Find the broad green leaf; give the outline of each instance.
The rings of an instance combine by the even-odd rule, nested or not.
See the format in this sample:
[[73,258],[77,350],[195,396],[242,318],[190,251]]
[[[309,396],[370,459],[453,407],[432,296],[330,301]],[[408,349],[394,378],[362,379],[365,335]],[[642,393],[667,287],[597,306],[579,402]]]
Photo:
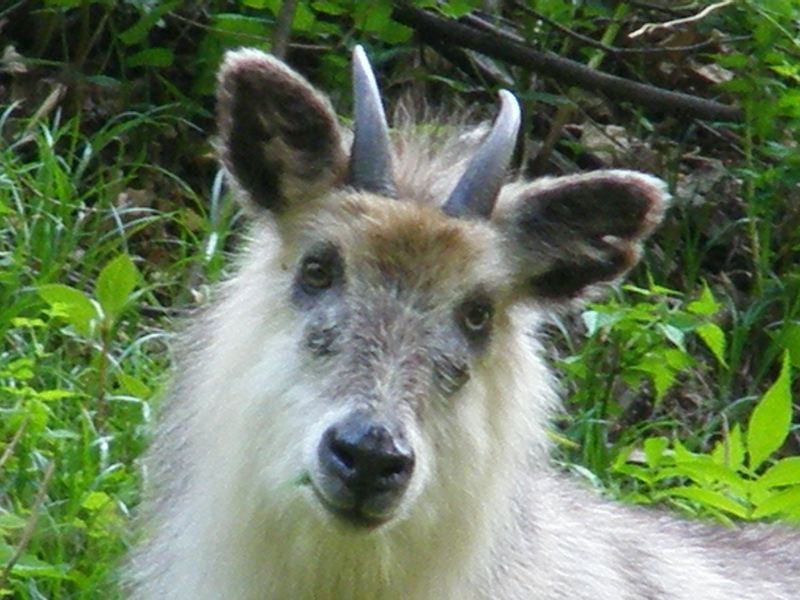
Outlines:
[[68,569],[68,565],[53,565],[39,559],[31,555],[25,554],[14,565],[11,572],[27,579],[36,578],[65,579],[72,579],[67,573]]
[[773,487],[800,484],[800,456],[794,456],[781,459],[769,468],[758,480],[758,485],[766,487]]
[[177,0],[173,0],[168,2],[158,2],[153,10],[147,12],[132,26],[118,35],[117,39],[125,45],[139,44],[145,42],[151,30],[155,27],[164,15],[173,9],[181,3]]
[[753,518],[761,518],[782,513],[787,513],[795,515],[800,514],[800,485],[797,485],[772,495],[757,506],[753,512]]
[[619,311],[609,312],[602,312],[595,310],[586,310],[581,314],[581,318],[587,330],[586,337],[592,337],[599,331],[607,327],[612,326],[619,322],[624,317],[623,313]]
[[437,9],[445,16],[456,19],[462,17],[472,11],[479,8],[483,5],[483,2],[479,0],[449,0],[448,2],[438,3]]
[[744,463],[745,451],[741,427],[737,424],[731,428],[726,437],[717,443],[711,454],[714,462],[738,471]]
[[800,323],[792,323],[787,327],[785,333],[780,337],[782,337],[781,341],[784,347],[789,353],[792,365],[796,368],[800,368]]
[[653,354],[650,354],[642,359],[635,367],[639,371],[646,373],[650,378],[654,386],[655,390],[656,401],[660,401],[673,384],[675,379],[675,370],[662,358]]
[[392,2],[388,0],[377,0],[369,3],[360,3],[357,9],[356,16],[358,25],[365,31],[372,32],[377,32],[381,31],[388,25],[391,20]]
[[[246,43],[251,46],[256,45],[263,48],[269,42],[274,24],[266,19],[235,14],[220,13],[213,16],[211,20],[212,34],[222,44],[228,46],[234,46]],[[262,44],[257,44],[253,41],[260,38],[264,40]]]
[[143,399],[149,398],[152,394],[152,389],[139,379],[133,376],[120,372],[119,372],[117,376],[121,387],[129,394],[138,398]]
[[665,451],[669,445],[669,441],[664,436],[660,436],[656,437],[651,437],[645,440],[643,444],[643,449],[647,460],[647,464],[652,468],[656,467],[660,465]]
[[727,368],[727,364],[725,360],[726,341],[724,333],[720,327],[714,323],[709,322],[701,325],[696,329],[696,332],[721,365]]
[[77,333],[84,336],[91,335],[95,323],[102,317],[95,304],[82,292],[69,286],[61,284],[45,284],[38,289],[38,293],[51,307],[55,315],[63,319],[74,328]]
[[687,305],[687,311],[693,314],[701,316],[711,316],[717,313],[720,309],[720,305],[715,299],[708,285],[704,283],[703,290],[699,298]]
[[347,10],[343,5],[334,2],[322,1],[314,1],[311,6],[314,11],[335,16],[346,14]]
[[103,492],[94,491],[89,493],[83,501],[81,506],[86,509],[93,512],[101,509],[111,501],[109,495]]
[[241,5],[257,9],[267,9],[276,15],[280,9],[281,0],[238,0]]
[[132,55],[128,57],[125,61],[126,66],[131,67],[137,67],[142,66],[166,68],[172,66],[174,61],[174,55],[171,49],[165,48],[148,48]]
[[745,507],[722,494],[716,491],[694,487],[676,487],[657,493],[657,498],[672,497],[679,497],[688,499],[702,505],[720,510],[741,518],[746,518],[748,515]]
[[662,470],[657,476],[656,481],[673,477],[683,477],[688,478],[703,488],[709,488],[714,484],[721,483],[727,485],[736,496],[746,497],[748,482],[740,477],[736,471],[727,467],[712,462],[700,461],[682,463],[674,467]]
[[777,379],[764,395],[754,409],[749,422],[747,433],[747,444],[749,459],[749,467],[754,471],[760,467],[766,459],[782,445],[788,434],[791,423],[792,402],[791,389],[791,366],[788,353],[784,353],[781,370]]
[[292,30],[299,32],[312,32],[317,22],[316,16],[304,2],[297,5],[292,22]]
[[22,529],[26,526],[26,521],[20,517],[14,514],[10,513],[0,514],[0,530]]
[[683,331],[676,327],[670,324],[659,324],[658,327],[669,341],[682,350],[684,350],[684,341],[685,335]]
[[121,254],[115,258],[103,268],[98,277],[95,286],[95,292],[99,303],[105,314],[114,319],[118,318],[123,308],[128,301],[139,280],[139,272],[132,260],[127,254]]
[[36,397],[46,402],[49,402],[61,400],[78,396],[76,392],[67,390],[55,389],[51,389],[49,390],[44,390],[36,393]]

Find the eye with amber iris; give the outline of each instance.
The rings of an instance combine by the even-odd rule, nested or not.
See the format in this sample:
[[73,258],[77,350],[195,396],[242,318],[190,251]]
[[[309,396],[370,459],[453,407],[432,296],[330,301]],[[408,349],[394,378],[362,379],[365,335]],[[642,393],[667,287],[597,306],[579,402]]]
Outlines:
[[323,262],[309,257],[302,265],[302,282],[304,286],[317,290],[323,290],[331,287],[333,283],[333,272],[329,264]]
[[333,287],[341,280],[343,272],[341,258],[335,246],[328,244],[323,244],[314,248],[301,260],[298,276],[298,283],[303,292],[309,295],[316,295]]
[[486,338],[490,332],[494,314],[494,309],[491,301],[482,295],[464,301],[457,313],[457,318],[460,326],[465,335],[472,341],[480,341]]

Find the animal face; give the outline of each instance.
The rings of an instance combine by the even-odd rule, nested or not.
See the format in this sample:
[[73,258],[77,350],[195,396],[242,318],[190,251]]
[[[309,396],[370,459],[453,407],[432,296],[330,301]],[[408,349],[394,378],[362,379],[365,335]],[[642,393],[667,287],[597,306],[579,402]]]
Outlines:
[[220,73],[219,117],[221,155],[233,182],[258,223],[241,272],[231,285],[228,310],[239,311],[238,322],[248,324],[225,335],[241,382],[232,387],[252,425],[235,441],[268,488],[263,496],[310,512],[326,522],[365,532],[403,522],[434,522],[434,513],[452,511],[459,494],[478,494],[506,475],[506,466],[525,439],[541,439],[551,394],[545,368],[528,343],[527,332],[539,313],[583,295],[592,285],[615,279],[638,260],[641,244],[660,220],[667,200],[663,184],[655,178],[623,170],[507,184],[505,170],[520,125],[517,102],[505,91],[496,124],[479,144],[475,135],[458,138],[441,156],[420,167],[420,146],[388,133],[372,71],[359,49],[355,58],[356,104],[355,134],[350,148],[326,97],[279,61],[255,51],[230,52]]

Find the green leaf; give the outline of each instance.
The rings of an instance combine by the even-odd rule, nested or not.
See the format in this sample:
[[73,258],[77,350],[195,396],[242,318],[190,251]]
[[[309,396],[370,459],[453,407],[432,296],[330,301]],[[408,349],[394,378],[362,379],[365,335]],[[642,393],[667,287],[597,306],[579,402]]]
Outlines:
[[50,402],[73,398],[78,396],[77,392],[58,389],[50,389],[37,392],[36,397],[46,402]]
[[767,391],[754,409],[749,422],[747,433],[747,444],[749,459],[749,467],[754,471],[760,467],[766,459],[782,445],[788,435],[791,423],[792,402],[791,389],[791,365],[788,352],[783,357],[781,371],[776,381]]
[[769,468],[758,480],[759,485],[765,487],[776,487],[790,485],[800,484],[800,456],[794,456],[781,459]]
[[711,454],[713,461],[719,465],[723,465],[732,469],[739,470],[744,464],[745,451],[741,428],[737,423],[730,430],[726,437],[717,443]]
[[652,468],[658,467],[661,464],[663,456],[669,445],[669,441],[663,435],[646,439],[643,444],[643,449],[647,460],[647,464]]
[[149,48],[128,57],[125,61],[126,66],[131,67],[147,66],[150,67],[159,67],[163,68],[172,66],[174,61],[174,55],[171,49],[165,48]]
[[703,290],[699,298],[687,305],[687,311],[693,314],[701,316],[711,316],[717,313],[720,309],[720,305],[715,299],[710,289],[706,283],[704,283]]
[[120,385],[126,392],[133,396],[142,399],[148,399],[152,394],[152,389],[139,379],[135,377],[119,371],[117,375]]
[[320,1],[316,1],[311,4],[314,11],[326,14],[337,16],[348,13],[345,7],[334,2]]
[[272,14],[276,15],[280,9],[281,0],[238,0],[241,5],[257,9],[268,9]]
[[53,565],[28,554],[24,554],[14,565],[11,572],[19,576],[27,579],[38,578],[63,579],[72,579],[68,574],[68,565]]
[[676,487],[658,493],[656,498],[660,499],[666,497],[679,497],[684,498],[705,506],[720,510],[741,518],[746,518],[748,515],[745,507],[729,498],[721,493],[711,490],[694,487]]
[[20,517],[14,514],[9,513],[0,514],[0,531],[5,530],[22,529],[26,526],[26,521]]
[[722,483],[728,486],[737,496],[746,497],[747,487],[748,482],[744,480],[732,469],[715,463],[697,460],[699,461],[682,463],[672,468],[666,469],[660,472],[656,480],[666,479],[672,477],[685,477],[696,483],[703,489],[711,488],[713,484]]
[[670,324],[659,324],[658,327],[669,341],[682,350],[684,350],[684,340],[685,336],[683,331],[676,327]]
[[307,4],[302,3],[297,5],[295,13],[292,22],[292,30],[299,32],[312,32],[314,29],[317,22],[316,16],[313,11],[311,11]]
[[794,515],[800,514],[800,485],[794,486],[770,496],[766,500],[759,504],[753,512],[752,517],[757,519],[782,513],[788,513]]
[[636,370],[646,373],[650,378],[655,389],[655,396],[656,401],[660,401],[671,387],[675,380],[675,370],[662,358],[652,354],[643,357],[639,363],[635,365]]
[[114,319],[118,318],[123,308],[128,301],[140,278],[138,270],[130,257],[126,254],[121,254],[106,265],[100,273],[95,284],[95,292],[99,303],[105,314]]
[[131,27],[117,36],[117,39],[126,45],[138,44],[144,42],[153,28],[157,26],[163,15],[172,10],[181,3],[176,0],[168,2],[158,2],[153,10],[147,12]]
[[483,3],[478,0],[450,0],[443,3],[437,3],[437,9],[445,16],[456,19],[461,17],[476,9],[481,7]]
[[701,325],[695,330],[697,334],[713,354],[719,363],[723,366],[727,368],[727,364],[725,360],[726,340],[725,335],[721,328],[714,323],[709,322]]
[[[213,16],[211,22],[212,29],[210,34],[224,46],[235,46],[245,44],[262,48],[266,46],[271,38],[273,23],[266,19],[235,14],[220,13]],[[264,40],[261,44],[257,43],[257,39]]]
[[69,286],[61,284],[45,284],[38,289],[38,293],[51,307],[55,316],[63,319],[74,328],[77,333],[83,336],[90,336],[93,331],[95,324],[102,316],[94,303],[82,292]]
[[800,368],[800,323],[791,323],[786,329],[784,333],[781,337],[781,341],[785,349],[789,352],[792,365],[796,368]]
[[98,511],[108,504],[111,500],[108,494],[97,491],[93,491],[88,494],[81,504],[82,507],[92,512]]

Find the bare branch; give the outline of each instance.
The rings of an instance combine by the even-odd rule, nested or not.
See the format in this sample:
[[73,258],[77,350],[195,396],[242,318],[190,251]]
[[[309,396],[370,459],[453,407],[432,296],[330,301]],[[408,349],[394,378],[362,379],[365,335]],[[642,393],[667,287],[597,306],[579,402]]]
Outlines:
[[471,49],[497,59],[533,70],[541,74],[590,91],[600,92],[613,99],[637,103],[645,108],[688,117],[720,121],[741,121],[744,113],[740,108],[686,94],[651,86],[601,72],[571,60],[535,50],[511,37],[476,29],[462,22],[448,19],[437,14],[412,7],[407,1],[397,0],[392,15],[397,21],[416,30],[423,40],[429,39],[441,44],[452,44]]
[[630,55],[651,54],[661,54],[679,52],[695,52],[716,45],[735,42],[749,39],[753,36],[734,36],[725,38],[719,35],[713,35],[708,39],[694,44],[679,46],[666,46],[631,48],[623,48],[615,46],[610,46],[592,38],[581,34],[555,21],[517,0],[511,1],[515,7],[567,36],[577,40],[586,45],[597,48],[613,55],[626,54]]
[[723,0],[723,1],[707,6],[697,14],[691,16],[662,23],[649,23],[644,25],[635,31],[629,34],[629,38],[634,38],[645,34],[649,34],[660,29],[671,29],[677,26],[699,21],[715,11],[723,8],[734,3],[735,0]]

